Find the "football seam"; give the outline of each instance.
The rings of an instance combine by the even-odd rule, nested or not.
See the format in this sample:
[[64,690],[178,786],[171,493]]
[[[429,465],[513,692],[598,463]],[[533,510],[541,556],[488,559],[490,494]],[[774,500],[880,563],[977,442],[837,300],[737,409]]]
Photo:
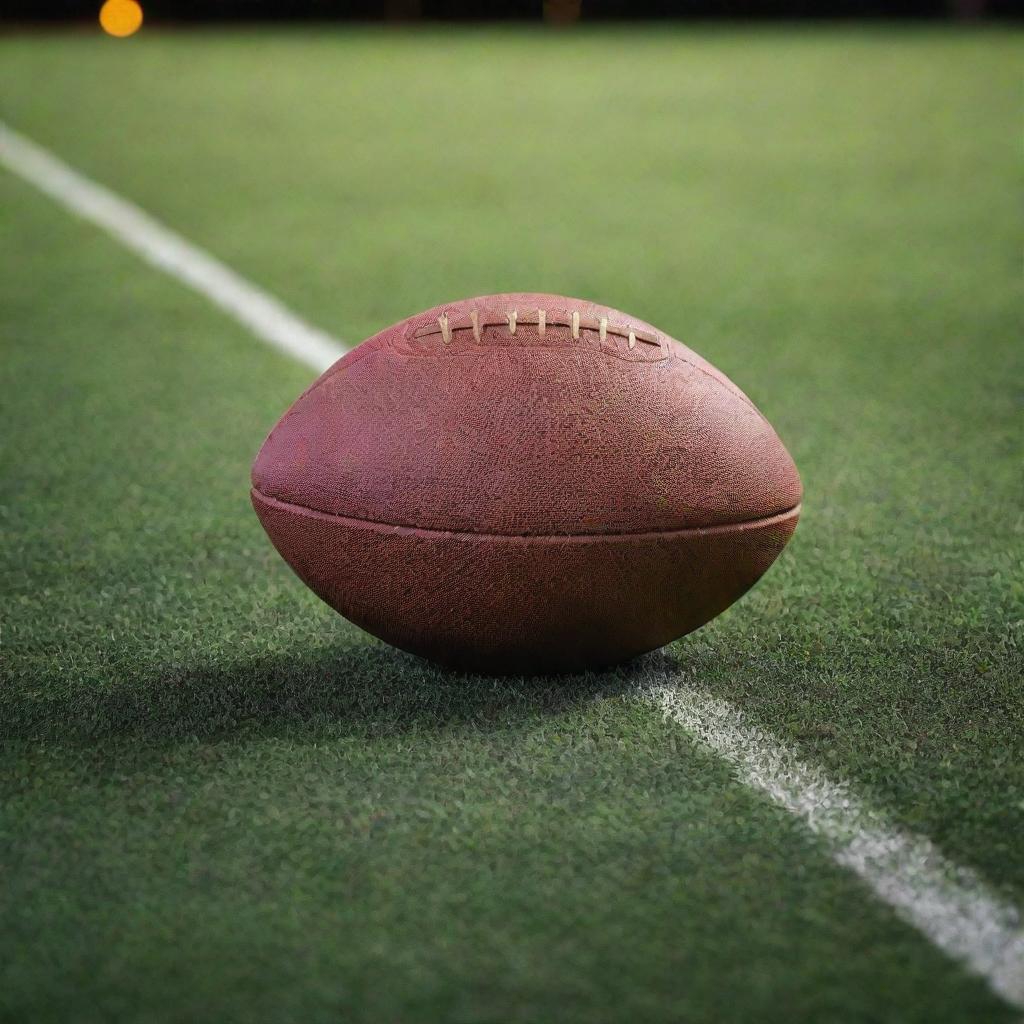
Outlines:
[[251,494],[269,505],[300,514],[355,526],[407,534],[468,538],[476,540],[513,540],[542,541],[573,540],[587,542],[595,542],[611,538],[640,539],[667,538],[686,535],[697,536],[759,528],[784,522],[802,511],[802,501],[783,511],[766,516],[711,525],[652,531],[611,531],[599,533],[497,533],[457,530],[447,530],[381,521],[327,512],[276,498],[252,485]]

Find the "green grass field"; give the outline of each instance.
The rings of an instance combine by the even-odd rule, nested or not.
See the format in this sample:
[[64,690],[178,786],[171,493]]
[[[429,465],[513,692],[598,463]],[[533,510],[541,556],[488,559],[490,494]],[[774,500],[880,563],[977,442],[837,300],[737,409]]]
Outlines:
[[12,174],[0,171],[2,686],[0,698],[0,1020],[182,1022],[1013,1021],[1014,1009],[870,894],[797,820],[737,782],[729,766],[629,694],[640,678],[660,673],[698,685],[839,778],[1019,906],[1024,900],[1024,355],[1020,268],[1020,34],[898,29],[658,30],[598,32],[147,32],[121,43],[84,33],[0,37],[0,119],[153,214],[349,344],[419,309],[467,295],[525,288],[595,298],[661,325],[731,375],[779,429],[805,478],[806,506],[795,540],[761,585],[711,625],[640,664],[595,677],[497,680],[450,675],[385,647],[324,608],[279,561],[248,506],[248,467],[267,430],[314,375]]

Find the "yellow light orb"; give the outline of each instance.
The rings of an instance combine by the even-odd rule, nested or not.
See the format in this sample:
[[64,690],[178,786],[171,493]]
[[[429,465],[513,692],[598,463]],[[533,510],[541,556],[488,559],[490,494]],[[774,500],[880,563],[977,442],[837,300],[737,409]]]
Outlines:
[[141,6],[134,0],[106,0],[100,11],[99,18],[100,24],[104,31],[113,37],[126,37],[132,35],[142,26],[143,14]]

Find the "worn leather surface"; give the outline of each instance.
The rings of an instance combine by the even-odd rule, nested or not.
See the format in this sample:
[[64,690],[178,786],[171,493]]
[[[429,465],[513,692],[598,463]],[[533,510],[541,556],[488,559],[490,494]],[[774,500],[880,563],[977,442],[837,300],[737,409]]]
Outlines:
[[692,351],[650,325],[616,310],[561,296],[516,294],[483,297],[436,308],[390,327],[339,360],[302,395],[272,431],[253,466],[253,503],[274,544],[301,578],[340,613],[387,641],[444,663],[490,671],[551,671],[607,664],[655,648],[703,624],[742,594],[770,565],[795,528],[801,494],[798,471],[772,428],[737,387]]

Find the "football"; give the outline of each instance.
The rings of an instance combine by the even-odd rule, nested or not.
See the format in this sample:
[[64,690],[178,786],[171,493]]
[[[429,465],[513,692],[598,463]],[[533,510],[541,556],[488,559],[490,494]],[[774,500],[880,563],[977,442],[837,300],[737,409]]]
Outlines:
[[253,465],[251,498],[258,517],[279,553],[310,589],[347,619],[391,644],[447,666],[493,674],[567,672],[608,666],[660,647],[703,625],[743,595],[771,565],[793,533],[800,512],[801,484],[794,462],[771,426],[739,388],[693,351],[644,321],[595,303],[547,294],[516,293],[487,296],[440,306],[385,329],[338,360],[303,393],[274,427]]

